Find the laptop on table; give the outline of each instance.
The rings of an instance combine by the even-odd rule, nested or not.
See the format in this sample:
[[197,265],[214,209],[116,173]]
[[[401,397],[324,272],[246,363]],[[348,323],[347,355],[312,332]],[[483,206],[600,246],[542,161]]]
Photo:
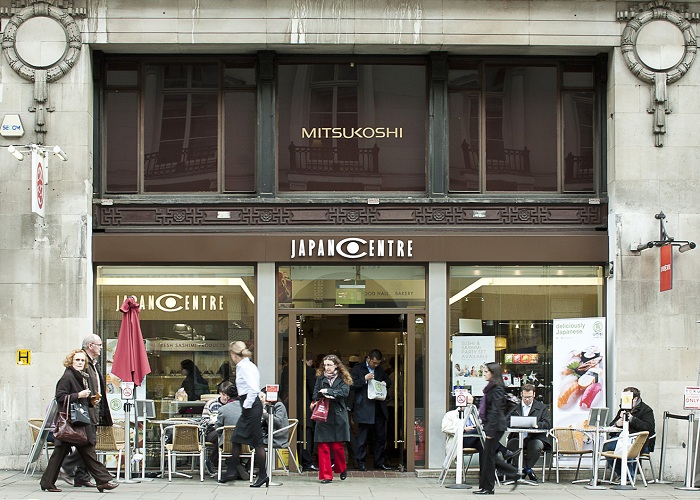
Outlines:
[[537,417],[533,416],[510,416],[510,427],[518,429],[533,429],[537,428]]

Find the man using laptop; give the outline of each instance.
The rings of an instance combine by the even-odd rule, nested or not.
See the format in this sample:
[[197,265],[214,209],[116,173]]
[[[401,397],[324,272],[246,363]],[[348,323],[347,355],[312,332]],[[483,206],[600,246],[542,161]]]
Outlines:
[[[551,420],[547,406],[542,402],[535,400],[536,391],[534,385],[530,384],[524,384],[521,389],[521,404],[515,407],[511,414],[511,417],[519,417],[524,416],[536,418],[536,427],[540,430],[549,430],[551,427]],[[541,452],[551,450],[551,443],[547,433],[525,433],[523,445],[525,454],[523,458],[523,475],[527,475],[530,480],[535,481],[539,480],[532,468],[539,458]],[[517,450],[519,447],[518,433],[511,433],[506,447],[510,450]]]

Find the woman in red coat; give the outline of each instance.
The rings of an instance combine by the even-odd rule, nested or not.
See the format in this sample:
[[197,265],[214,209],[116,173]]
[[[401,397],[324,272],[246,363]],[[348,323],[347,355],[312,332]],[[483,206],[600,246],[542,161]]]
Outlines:
[[[89,472],[96,479],[97,489],[101,492],[115,488],[119,485],[111,481],[112,477],[106,468],[97,458],[95,452],[95,442],[96,438],[94,425],[85,426],[88,438],[88,444],[78,446],[55,439],[55,448],[40,482],[42,490],[52,492],[62,492],[55,485],[63,459],[71,451],[71,447],[75,446],[83,460]],[[59,409],[65,408],[66,403],[80,402],[87,406],[92,406],[90,399],[90,390],[88,386],[88,374],[84,370],[87,360],[87,354],[82,350],[78,349],[70,352],[64,360],[65,372],[57,383],[55,397]]]

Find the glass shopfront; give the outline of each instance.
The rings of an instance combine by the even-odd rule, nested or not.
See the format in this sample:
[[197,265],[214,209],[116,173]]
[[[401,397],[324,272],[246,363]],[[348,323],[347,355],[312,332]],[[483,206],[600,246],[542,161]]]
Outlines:
[[[121,407],[118,403],[120,381],[109,373],[122,318],[119,308],[128,296],[134,296],[141,306],[140,321],[151,370],[145,381],[145,392],[138,397],[155,400],[158,419],[192,413],[201,413],[204,402],[200,400],[202,394],[216,393],[216,385],[224,379],[234,380],[228,352],[229,342],[240,340],[253,345],[255,324],[255,274],[253,266],[204,267],[154,266],[98,266],[96,272],[96,289],[97,333],[101,335],[107,348],[105,354],[107,365],[107,396],[118,400],[112,408],[116,412]],[[187,384],[183,368],[191,367],[190,361],[194,364],[193,384]],[[194,393],[176,399],[176,392],[182,387]]]
[[[449,314],[450,318],[450,374],[451,386],[467,386],[480,395],[482,363],[494,360],[503,366],[506,384],[511,392],[518,394],[521,386],[529,382],[536,386],[537,398],[552,408],[554,399],[553,382],[560,374],[553,371],[553,339],[557,320],[597,317],[605,316],[603,268],[599,266],[451,266],[450,272]],[[488,346],[484,356],[461,367],[458,359],[469,359],[456,349],[468,343],[472,346]]]

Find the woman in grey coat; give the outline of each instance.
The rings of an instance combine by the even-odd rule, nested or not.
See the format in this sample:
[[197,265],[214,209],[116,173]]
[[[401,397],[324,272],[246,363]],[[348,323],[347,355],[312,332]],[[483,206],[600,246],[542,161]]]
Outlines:
[[[346,404],[346,400],[352,382],[352,378],[339,358],[334,355],[328,355],[323,358],[323,364],[317,373],[317,377],[313,392],[312,410],[323,397],[329,401],[328,417],[326,422],[316,421],[314,439],[318,445],[319,477],[320,482],[326,484],[332,481],[334,471],[340,474],[340,479],[345,480],[347,476],[347,467],[345,457],[344,442],[350,441],[349,419]],[[331,467],[331,449],[334,459]]]

